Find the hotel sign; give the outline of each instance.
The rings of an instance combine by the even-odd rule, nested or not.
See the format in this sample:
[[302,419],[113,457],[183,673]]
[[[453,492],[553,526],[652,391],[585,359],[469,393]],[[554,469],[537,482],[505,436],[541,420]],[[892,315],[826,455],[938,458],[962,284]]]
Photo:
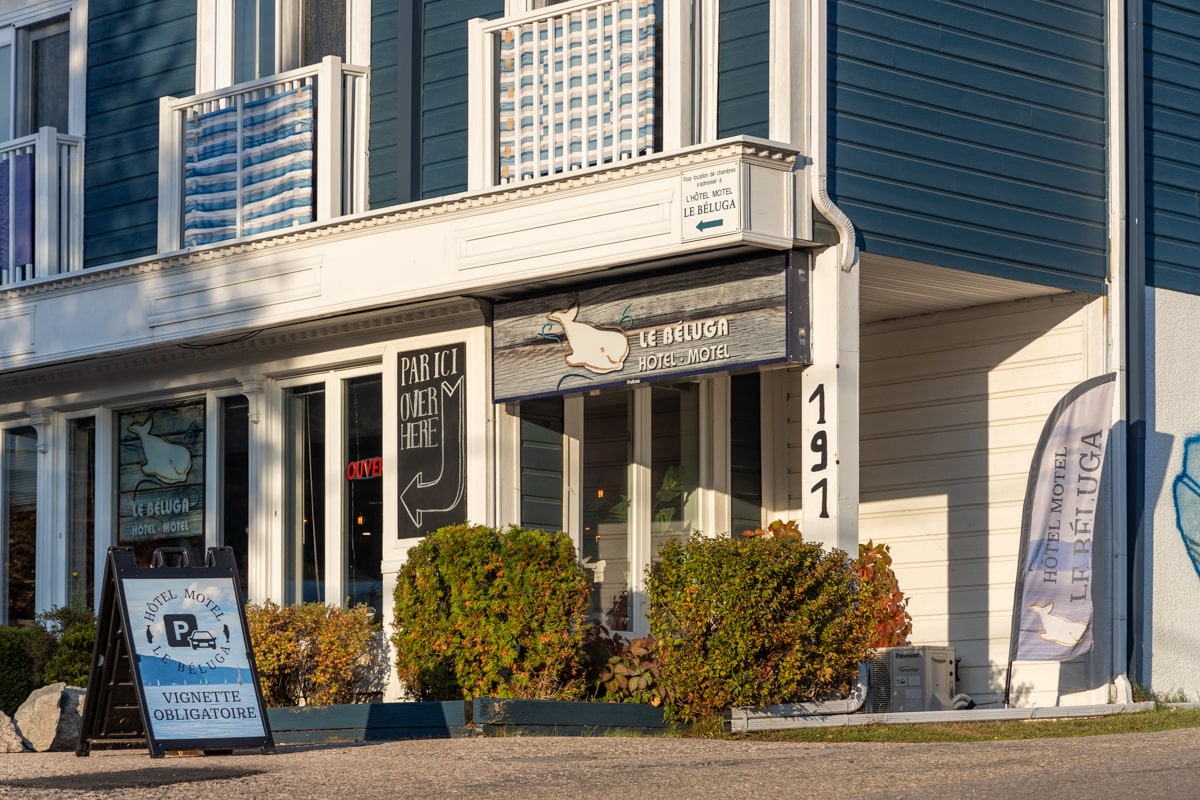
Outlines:
[[715,371],[737,370],[766,365],[810,363],[809,258],[800,251],[658,275],[622,283],[497,304],[494,310],[493,345],[493,401],[510,402],[536,397],[683,378]]
[[203,535],[205,405],[203,399],[174,404],[124,411],[118,415],[118,511],[119,541],[124,544],[142,541],[198,537]]

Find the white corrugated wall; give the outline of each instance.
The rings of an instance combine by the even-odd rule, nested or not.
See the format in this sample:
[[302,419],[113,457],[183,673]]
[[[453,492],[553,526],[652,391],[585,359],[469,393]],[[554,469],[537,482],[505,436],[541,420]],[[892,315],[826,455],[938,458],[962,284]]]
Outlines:
[[[910,597],[914,644],[951,644],[961,660],[960,688],[982,704],[999,702],[1003,691],[1023,497],[1031,458],[1045,418],[1058,400],[1075,384],[1101,371],[1104,349],[1102,300],[1073,293],[888,321],[864,326],[861,344],[860,539],[886,542],[891,548],[902,590]],[[1096,701],[1095,664],[1021,666],[1014,674],[1014,699],[1022,705]],[[1097,625],[1097,652],[1105,652],[1107,638]],[[1097,607],[1098,624],[1106,611]]]

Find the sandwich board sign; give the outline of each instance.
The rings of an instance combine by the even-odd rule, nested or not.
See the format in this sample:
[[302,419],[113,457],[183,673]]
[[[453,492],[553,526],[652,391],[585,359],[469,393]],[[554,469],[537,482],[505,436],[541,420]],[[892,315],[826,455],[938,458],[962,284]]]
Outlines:
[[204,566],[192,565],[186,548],[162,548],[155,551],[151,567],[138,567],[132,547],[112,547],[108,551],[93,655],[77,756],[87,756],[92,749],[148,747],[151,757],[161,757],[170,752],[225,752],[237,748],[256,748],[273,753],[274,744],[254,664],[240,591],[234,552],[228,547],[209,548]]

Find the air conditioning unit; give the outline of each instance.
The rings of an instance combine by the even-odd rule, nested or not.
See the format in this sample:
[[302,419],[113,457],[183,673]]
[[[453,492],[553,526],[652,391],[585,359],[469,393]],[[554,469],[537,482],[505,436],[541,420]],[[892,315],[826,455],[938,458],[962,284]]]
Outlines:
[[872,664],[867,709],[870,713],[893,713],[947,710],[955,709],[952,699],[956,692],[956,661],[954,648],[946,646],[880,647]]

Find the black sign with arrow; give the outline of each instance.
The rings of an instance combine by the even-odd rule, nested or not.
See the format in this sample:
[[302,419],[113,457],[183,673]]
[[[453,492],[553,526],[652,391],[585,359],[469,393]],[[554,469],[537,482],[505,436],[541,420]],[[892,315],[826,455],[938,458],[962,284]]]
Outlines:
[[417,538],[437,528],[466,521],[466,407],[465,342],[400,353],[398,357],[399,391],[399,481],[401,509],[398,538]]

